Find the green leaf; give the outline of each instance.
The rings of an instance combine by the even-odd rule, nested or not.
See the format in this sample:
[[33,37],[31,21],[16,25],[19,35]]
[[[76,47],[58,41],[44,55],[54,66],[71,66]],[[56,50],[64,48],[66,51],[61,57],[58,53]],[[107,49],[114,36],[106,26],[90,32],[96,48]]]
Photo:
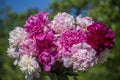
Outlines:
[[78,73],[70,72],[68,73],[66,73],[66,75],[73,76],[79,76],[79,74]]
[[78,78],[74,76],[73,77],[74,80],[78,80]]

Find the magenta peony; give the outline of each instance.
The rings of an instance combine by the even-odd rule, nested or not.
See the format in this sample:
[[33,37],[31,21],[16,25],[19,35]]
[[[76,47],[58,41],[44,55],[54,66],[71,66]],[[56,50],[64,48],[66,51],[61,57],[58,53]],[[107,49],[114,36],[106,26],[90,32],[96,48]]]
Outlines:
[[87,31],[86,35],[87,37],[87,43],[91,45],[97,52],[98,55],[101,51],[102,51],[107,48],[110,49],[112,49],[114,42],[114,38],[115,36],[112,30],[108,28],[107,27],[107,26],[102,23],[98,22],[94,22],[93,24],[87,27]]
[[29,17],[24,26],[26,31],[31,35],[36,34],[42,32],[47,25],[49,21],[48,18],[48,13],[46,12],[41,12],[39,13]]
[[42,64],[44,69],[46,70],[44,71],[50,71],[51,70],[51,66],[55,64],[55,59],[49,52],[46,51],[42,52],[39,56],[39,60],[41,64]]
[[40,51],[40,53],[47,50],[48,51],[53,51],[54,52],[55,51],[57,47],[55,43],[56,39],[56,38],[53,31],[47,31],[49,32],[45,32],[40,34],[36,36],[36,40],[37,42],[38,48]]

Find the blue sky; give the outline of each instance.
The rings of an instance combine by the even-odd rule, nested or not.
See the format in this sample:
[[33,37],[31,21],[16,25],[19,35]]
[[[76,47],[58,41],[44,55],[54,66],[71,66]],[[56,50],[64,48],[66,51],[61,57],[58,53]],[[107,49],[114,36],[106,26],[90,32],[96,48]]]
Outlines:
[[18,13],[24,12],[27,10],[25,9],[32,8],[37,8],[42,11],[43,11],[50,5],[51,1],[52,0],[6,0],[5,3],[6,5],[11,7],[14,11]]

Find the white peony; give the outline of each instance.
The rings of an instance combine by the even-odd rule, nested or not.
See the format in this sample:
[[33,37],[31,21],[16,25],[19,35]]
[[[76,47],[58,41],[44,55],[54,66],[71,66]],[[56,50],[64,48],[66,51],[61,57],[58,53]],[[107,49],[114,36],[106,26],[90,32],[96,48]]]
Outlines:
[[18,47],[10,46],[7,50],[8,55],[7,53],[7,55],[11,58],[19,58],[19,52],[17,48]]
[[83,17],[80,15],[76,17],[77,23],[78,24],[77,28],[79,29],[80,28],[84,30],[86,30],[86,28],[94,22],[92,18],[87,16],[85,17]]
[[54,18],[50,25],[53,30],[57,33],[60,34],[67,30],[75,27],[74,24],[74,20],[73,16],[67,13],[63,12],[64,13],[58,13]]
[[27,33],[24,29],[20,27],[16,27],[14,30],[9,33],[10,37],[9,35],[9,45],[18,46],[18,45],[22,39],[23,41],[24,39],[27,35]]
[[18,64],[19,65],[21,70],[27,74],[30,75],[36,73],[40,71],[40,68],[38,62],[37,63],[36,59],[31,56],[24,54],[26,55],[21,56],[20,60]]

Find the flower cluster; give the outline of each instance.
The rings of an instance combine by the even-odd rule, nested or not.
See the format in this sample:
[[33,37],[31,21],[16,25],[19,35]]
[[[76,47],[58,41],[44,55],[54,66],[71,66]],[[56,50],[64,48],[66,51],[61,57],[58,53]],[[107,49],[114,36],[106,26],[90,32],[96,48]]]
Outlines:
[[[54,73],[57,72],[55,67],[57,66],[57,67],[61,68],[61,66],[65,68],[64,70],[68,68],[70,68],[75,72],[82,71],[86,71],[87,69],[100,62],[102,63],[106,61],[111,49],[113,48],[114,42],[114,38],[115,36],[113,31],[104,24],[99,22],[95,22],[91,17],[81,17],[81,15],[77,16],[76,21],[73,17],[73,16],[67,13],[63,12],[64,13],[59,13],[54,17],[52,21],[49,20],[49,14],[46,12],[40,12],[40,13],[30,16],[26,22],[24,26],[24,27],[25,28],[17,27],[12,31],[10,33],[9,41],[9,45],[10,45],[7,51],[8,55],[10,58],[14,58],[15,60],[14,64],[19,66],[22,71],[26,74],[26,79],[29,80],[33,79],[33,77],[40,77],[38,76],[44,72],[50,72],[54,71]],[[59,63],[63,65],[58,66]]]

